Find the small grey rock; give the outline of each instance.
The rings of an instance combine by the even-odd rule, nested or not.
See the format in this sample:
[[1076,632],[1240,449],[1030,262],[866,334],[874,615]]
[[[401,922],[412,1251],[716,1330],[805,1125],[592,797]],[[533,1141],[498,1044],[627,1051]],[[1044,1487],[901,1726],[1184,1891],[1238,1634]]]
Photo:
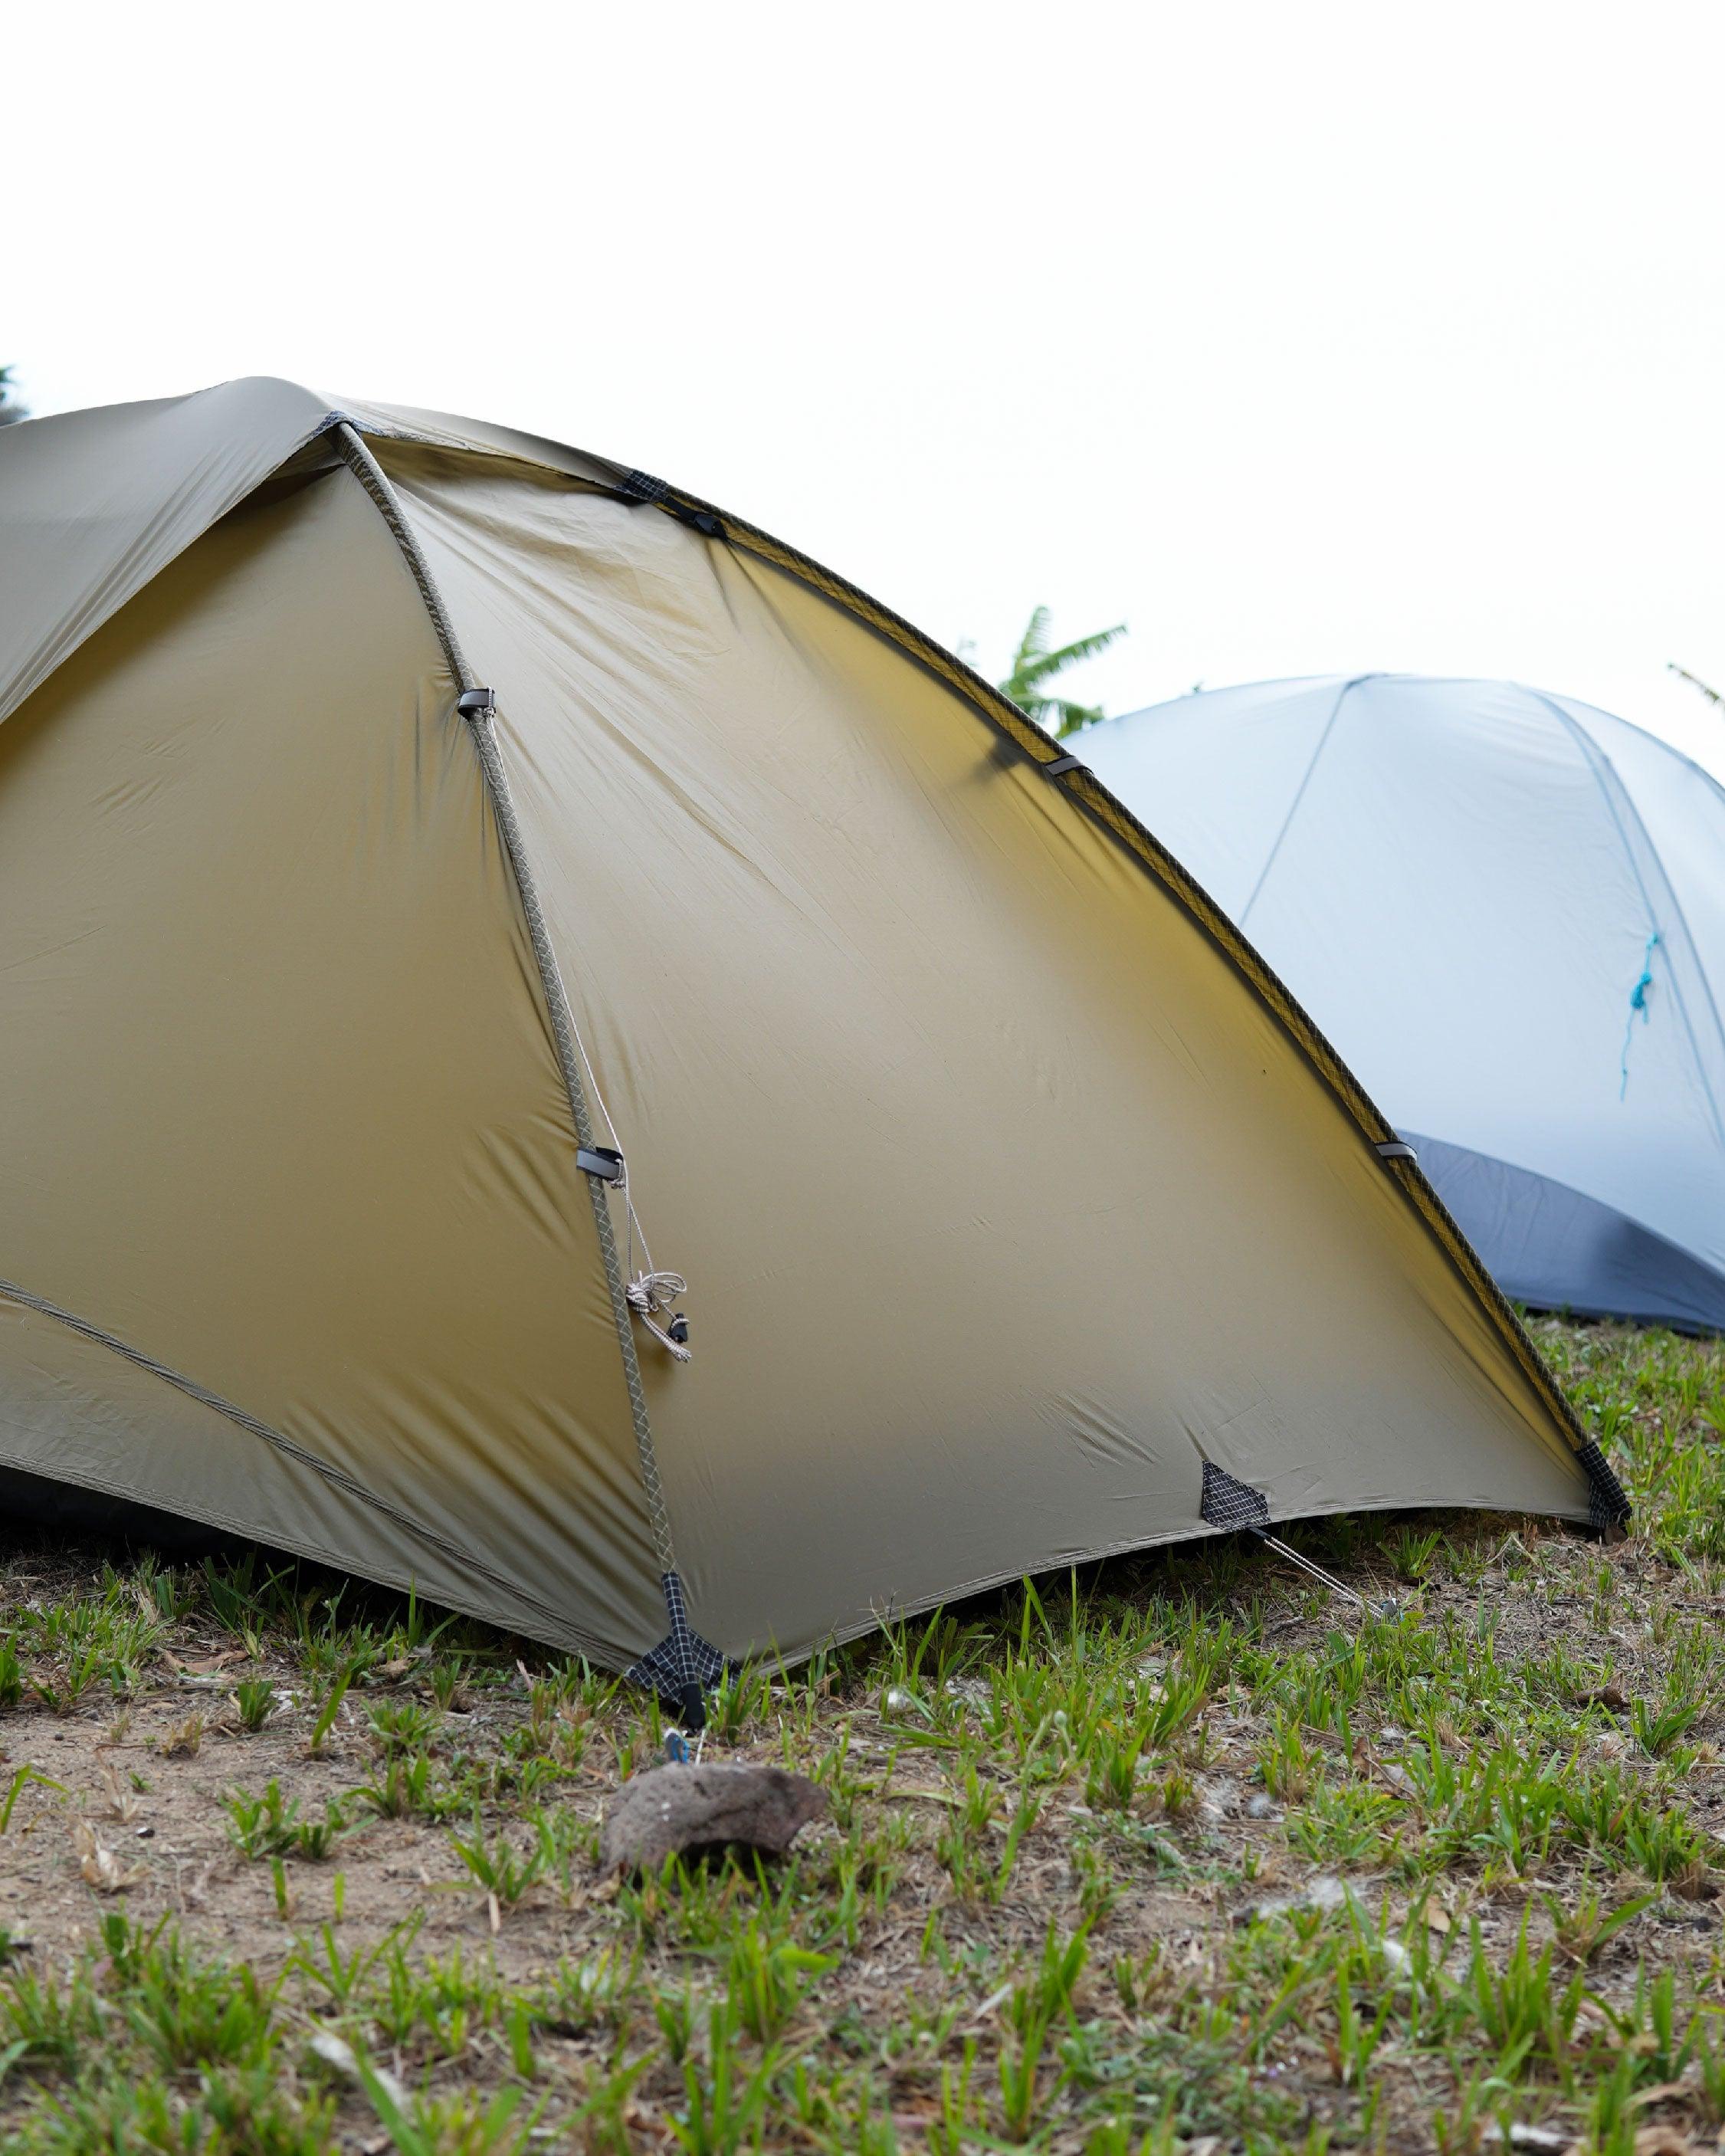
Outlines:
[[807,1778],[773,1766],[713,1764],[665,1766],[642,1772],[624,1784],[606,1808],[598,1856],[601,1872],[658,1869],[671,1854],[736,1845],[781,1856],[803,1825],[826,1811],[827,1793]]

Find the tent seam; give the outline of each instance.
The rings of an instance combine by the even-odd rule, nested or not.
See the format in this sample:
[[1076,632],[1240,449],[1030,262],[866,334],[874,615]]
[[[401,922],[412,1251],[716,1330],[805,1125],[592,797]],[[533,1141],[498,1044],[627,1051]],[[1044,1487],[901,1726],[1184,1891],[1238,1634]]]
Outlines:
[[[63,624],[64,639],[55,651],[51,662],[21,690],[16,681],[0,692],[0,725],[14,716],[31,698],[50,682],[95,634],[136,602],[179,558],[255,492],[257,488],[302,454],[331,427],[332,422],[327,415],[309,429],[262,477],[212,517],[105,613],[87,605],[75,622]],[[136,555],[143,543],[142,536],[128,549],[127,560]],[[43,415],[47,418],[73,415]]]
[[[1079,799],[1137,856],[1207,932],[1259,994],[1337,1100],[1373,1146],[1396,1135],[1297,999],[1179,865],[1091,773],[1086,773]],[[1569,1438],[1577,1459],[1589,1439],[1578,1416],[1509,1304],[1415,1160],[1395,1159],[1381,1164],[1400,1184],[1450,1265],[1491,1317],[1524,1376]],[[1374,1137],[1373,1121],[1383,1127]]]
[[[467,720],[506,856],[511,864],[541,983],[554,1045],[579,1148],[592,1149],[596,1139],[577,1057],[573,1017],[540,902],[500,750],[489,715],[481,712]],[[674,1544],[657,1462],[608,1197],[608,1184],[588,1172],[587,1180],[619,1347],[651,1536],[662,1576],[676,1571]],[[384,472],[351,422],[341,418],[333,428],[344,461],[380,511],[418,589],[459,692],[480,686],[465,658],[445,604],[398,497]]]
[[[79,1489],[98,1496],[116,1497],[146,1511],[167,1512],[159,1493],[153,1495],[132,1485],[121,1486],[110,1476],[96,1476],[74,1471],[57,1460],[51,1469],[17,1458],[0,1442],[0,1470]],[[273,1544],[270,1537],[223,1508],[202,1504],[195,1516],[199,1523],[246,1540],[282,1548],[288,1554],[326,1565],[335,1571],[352,1572],[351,1558],[311,1537],[295,1536],[292,1544]],[[604,1667],[621,1667],[618,1653],[513,1584],[486,1572],[481,1574],[505,1593],[518,1598],[552,1626],[580,1644],[578,1650]],[[411,1569],[404,1571],[388,1564],[372,1564],[368,1559],[366,1580],[407,1593],[418,1592],[424,1584]],[[412,1531],[440,1548],[429,1532],[414,1524]]]
[[1281,826],[1271,846],[1250,893],[1239,916],[1239,926],[1244,932],[1249,916],[1258,899],[1311,783],[1324,749],[1337,722],[1347,696],[1372,675],[1363,675],[1351,678],[1343,684]]
[[388,1518],[433,1548],[531,1606],[542,1607],[536,1598],[476,1559],[465,1549],[366,1488],[364,1485],[239,1406],[96,1324],[9,1281],[0,1280],[0,1298],[58,1322],[83,1338],[109,1350],[271,1446],[286,1458],[314,1472],[330,1485]]

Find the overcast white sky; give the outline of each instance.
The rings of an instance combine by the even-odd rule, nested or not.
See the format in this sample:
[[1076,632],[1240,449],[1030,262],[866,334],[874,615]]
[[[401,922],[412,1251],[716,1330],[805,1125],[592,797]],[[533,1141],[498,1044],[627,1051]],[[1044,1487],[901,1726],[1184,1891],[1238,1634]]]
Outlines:
[[1674,658],[1725,686],[1725,254],[1722,248],[1722,13],[1699,6],[1277,4],[729,6],[176,6],[28,11],[8,19],[0,346],[37,410],[161,395],[250,372],[495,418],[620,456],[731,506],[836,567],[948,643],[969,636],[994,672],[1034,601],[1070,634],[1125,618],[1130,639],[1076,682],[1119,709],[1245,678],[1380,668],[1512,675],[1605,704],[1725,769],[1725,720],[1662,671]]

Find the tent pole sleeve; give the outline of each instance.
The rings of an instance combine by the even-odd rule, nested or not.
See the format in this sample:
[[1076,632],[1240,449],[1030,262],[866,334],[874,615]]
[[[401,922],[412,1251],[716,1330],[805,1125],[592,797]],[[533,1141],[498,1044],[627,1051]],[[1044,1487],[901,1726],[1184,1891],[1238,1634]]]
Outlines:
[[[596,1137],[579,1068],[572,1014],[545,921],[490,713],[480,712],[465,720],[475,748],[503,844],[513,873],[548,1011],[551,1027],[579,1148],[592,1149]],[[675,1574],[675,1553],[651,1431],[605,1179],[590,1173],[587,1178],[621,1353],[651,1533],[662,1574]],[[449,615],[397,495],[372,452],[352,424],[343,420],[333,429],[341,455],[376,504],[411,572],[459,693],[480,686],[461,651]]]

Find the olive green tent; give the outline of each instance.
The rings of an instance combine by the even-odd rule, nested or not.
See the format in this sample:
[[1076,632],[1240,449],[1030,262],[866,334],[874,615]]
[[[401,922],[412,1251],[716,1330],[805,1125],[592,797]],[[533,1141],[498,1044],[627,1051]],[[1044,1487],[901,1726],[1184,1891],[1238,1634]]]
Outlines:
[[954,660],[858,591],[762,532],[638,471],[506,430],[252,380],[185,398],[27,422],[0,441],[0,1465],[305,1552],[644,1675],[677,1695],[729,1655],[810,1645],[1018,1573],[1215,1530],[1343,1508],[1471,1504],[1615,1518],[1622,1493],[1394,1132],[1233,927],[1078,763]]

